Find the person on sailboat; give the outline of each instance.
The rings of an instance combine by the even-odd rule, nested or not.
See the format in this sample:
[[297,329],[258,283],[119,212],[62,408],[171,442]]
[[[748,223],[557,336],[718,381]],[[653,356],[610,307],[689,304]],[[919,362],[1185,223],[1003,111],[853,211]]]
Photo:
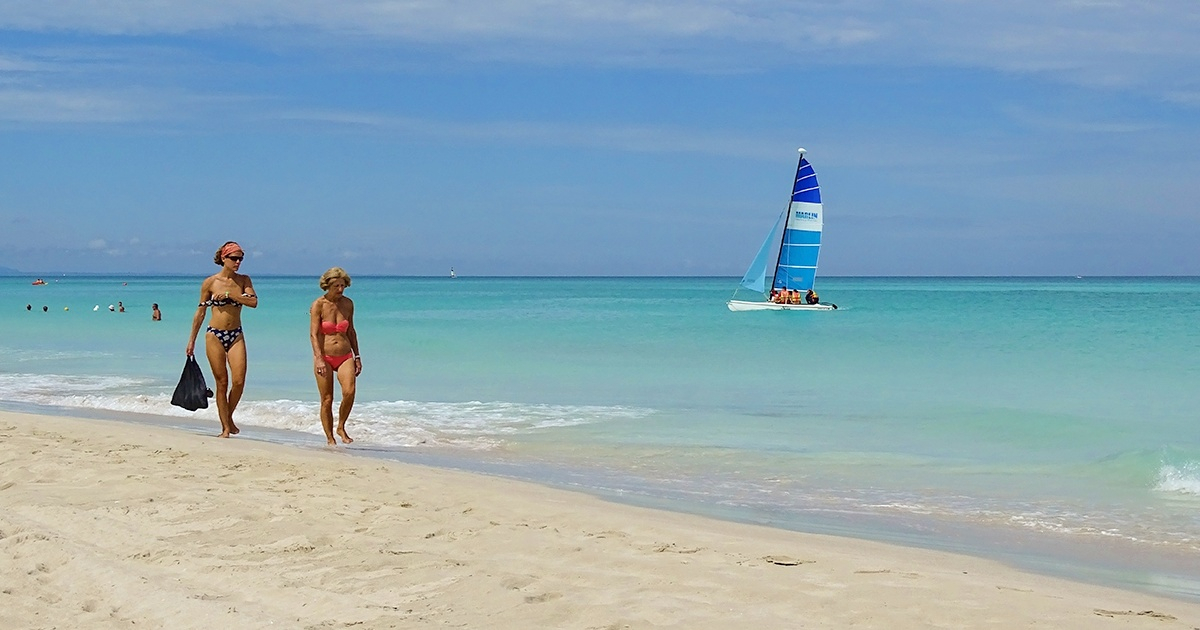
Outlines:
[[810,305],[814,305],[819,303],[819,295],[812,289],[808,289],[805,295],[805,302]]

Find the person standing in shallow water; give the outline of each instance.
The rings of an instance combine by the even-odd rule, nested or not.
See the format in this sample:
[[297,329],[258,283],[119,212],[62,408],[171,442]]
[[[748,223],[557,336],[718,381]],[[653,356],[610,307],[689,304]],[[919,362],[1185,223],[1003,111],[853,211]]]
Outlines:
[[220,438],[240,433],[232,418],[243,392],[246,372],[246,346],[241,321],[242,307],[256,308],[259,302],[249,276],[238,273],[245,253],[236,242],[228,241],[216,253],[213,260],[222,269],[202,282],[198,307],[196,311],[186,352],[188,356],[193,356],[196,339],[207,310],[211,307],[212,312],[205,336],[205,348],[215,382],[214,396],[221,424]]
[[332,267],[321,276],[319,286],[326,293],[315,300],[310,309],[310,339],[314,356],[314,372],[320,398],[320,418],[329,445],[335,445],[332,406],[335,374],[341,388],[342,398],[338,411],[337,434],[345,444],[353,442],[345,427],[355,399],[357,376],[361,374],[362,364],[354,322],[354,305],[351,299],[344,296],[344,290],[351,285],[351,277],[340,267]]

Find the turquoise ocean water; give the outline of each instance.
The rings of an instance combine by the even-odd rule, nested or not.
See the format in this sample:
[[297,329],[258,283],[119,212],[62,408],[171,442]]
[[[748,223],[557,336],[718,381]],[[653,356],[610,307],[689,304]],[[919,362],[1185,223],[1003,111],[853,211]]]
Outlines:
[[[346,294],[354,298],[365,368],[351,425],[352,453],[472,469],[587,491],[623,501],[795,529],[841,534],[973,553],[1052,573],[1200,599],[1200,278],[822,278],[820,295],[842,307],[834,312],[730,313],[725,306],[736,278],[428,278],[359,277]],[[59,277],[40,287],[24,277],[1,278],[0,403],[5,409],[114,415],[216,432],[215,410],[187,413],[169,406],[198,293],[199,277]],[[244,313],[250,364],[245,401],[236,416],[244,436],[316,448],[322,444],[311,371],[307,307],[320,294],[315,278],[254,277],[262,306]],[[152,302],[160,303],[165,321],[150,321]],[[107,311],[120,300],[127,313]]]

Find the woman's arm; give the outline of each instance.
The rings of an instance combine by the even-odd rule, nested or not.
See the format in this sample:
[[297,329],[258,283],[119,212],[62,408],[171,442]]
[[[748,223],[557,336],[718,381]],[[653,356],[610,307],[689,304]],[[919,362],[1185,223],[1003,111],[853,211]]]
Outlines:
[[310,340],[312,347],[314,359],[314,371],[318,374],[323,375],[326,364],[323,357],[323,336],[320,329],[321,315],[319,304],[320,300],[319,297],[310,308]]
[[211,297],[211,290],[210,288],[212,279],[211,277],[202,282],[197,310],[194,315],[189,340],[186,349],[187,356],[193,356],[195,343],[206,313],[208,307],[201,305]]
[[256,308],[258,304],[258,298],[252,284],[252,282],[249,276],[242,276],[244,283],[241,283],[242,291],[242,295],[238,296],[229,296],[233,299],[244,306],[251,308]]
[[349,324],[347,331],[347,335],[354,355],[355,373],[356,376],[360,375],[362,370],[362,360],[359,349],[357,334],[353,319],[354,311],[354,306],[352,301],[344,297],[348,302],[347,320]]

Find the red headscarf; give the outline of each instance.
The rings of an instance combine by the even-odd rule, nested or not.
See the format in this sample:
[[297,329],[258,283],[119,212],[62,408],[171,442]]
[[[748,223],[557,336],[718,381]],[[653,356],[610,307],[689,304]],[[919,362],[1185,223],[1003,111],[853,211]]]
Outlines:
[[243,252],[244,255],[244,250],[235,242],[230,242],[223,246],[220,252],[222,258],[224,258],[235,252]]

